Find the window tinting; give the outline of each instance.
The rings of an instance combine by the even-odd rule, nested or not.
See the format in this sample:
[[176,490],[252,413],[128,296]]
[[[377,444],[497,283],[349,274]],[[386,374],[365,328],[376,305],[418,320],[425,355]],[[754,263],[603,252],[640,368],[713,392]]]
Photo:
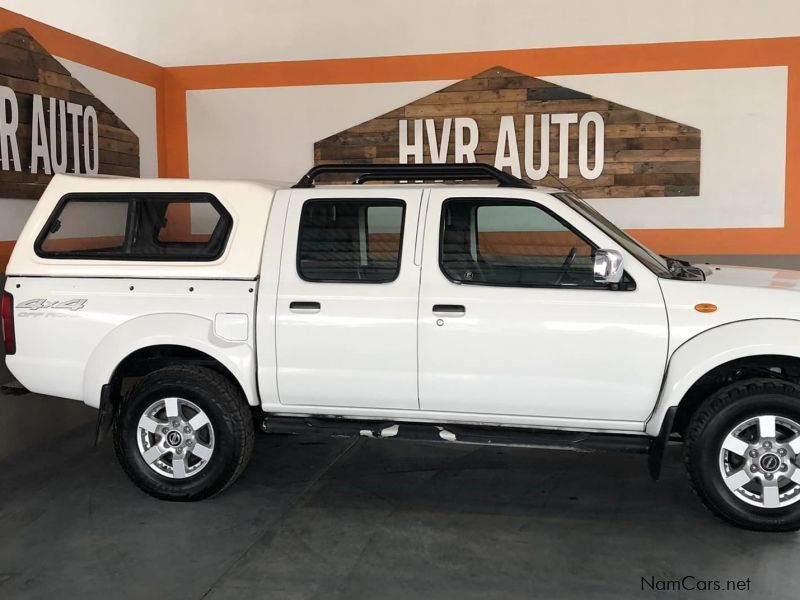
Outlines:
[[405,204],[401,201],[383,200],[309,200],[304,204],[301,216],[298,249],[298,273],[304,280],[312,281],[378,283],[395,280],[399,272]]
[[158,241],[164,243],[199,244],[208,244],[220,222],[220,215],[216,208],[209,203],[170,202],[167,206],[158,237]]
[[563,202],[586,218],[627,251],[633,255],[653,272],[661,277],[672,277],[667,261],[661,256],[651,250],[619,228],[585,201],[570,193],[559,192],[552,195]]
[[76,258],[122,260],[150,260],[154,261],[191,260],[205,261],[217,259],[224,250],[232,223],[230,216],[214,197],[208,194],[142,194],[138,195],[118,194],[70,195],[63,199],[37,241],[36,250],[40,256],[51,258]]
[[66,203],[57,218],[52,223],[41,245],[41,250],[46,253],[61,254],[69,254],[89,252],[104,253],[121,251],[124,247],[128,221],[128,204],[123,202],[83,202],[78,201]]
[[593,255],[595,248],[587,241],[549,212],[531,203],[510,200],[456,199],[446,201],[443,208],[441,234],[441,265],[444,272],[451,280],[466,283],[506,286],[563,286],[596,287],[593,276]]

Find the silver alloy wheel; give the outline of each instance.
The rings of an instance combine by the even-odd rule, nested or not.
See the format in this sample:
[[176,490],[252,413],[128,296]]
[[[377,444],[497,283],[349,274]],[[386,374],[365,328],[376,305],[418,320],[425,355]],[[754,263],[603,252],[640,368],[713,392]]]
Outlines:
[[719,467],[724,483],[738,499],[756,507],[772,509],[786,507],[800,500],[800,467],[797,462],[800,451],[800,424],[783,416],[761,415],[743,421],[731,430],[722,442],[719,455]]
[[213,427],[206,413],[195,404],[185,399],[171,397],[159,400],[153,403],[143,412],[138,423],[137,436],[138,447],[142,458],[148,466],[160,475],[175,479],[184,479],[197,475],[208,463],[213,455],[215,441]]

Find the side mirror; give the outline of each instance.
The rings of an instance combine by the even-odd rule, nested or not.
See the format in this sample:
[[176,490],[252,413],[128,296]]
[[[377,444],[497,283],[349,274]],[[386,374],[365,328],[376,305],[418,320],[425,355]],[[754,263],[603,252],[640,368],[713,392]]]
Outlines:
[[594,281],[600,283],[619,283],[624,275],[623,262],[623,256],[616,250],[602,249],[596,251],[594,258]]

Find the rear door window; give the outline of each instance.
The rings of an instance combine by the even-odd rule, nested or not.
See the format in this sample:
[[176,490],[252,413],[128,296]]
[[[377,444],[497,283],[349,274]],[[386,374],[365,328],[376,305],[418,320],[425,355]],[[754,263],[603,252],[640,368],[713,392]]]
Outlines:
[[304,204],[301,217],[298,248],[298,273],[305,281],[320,282],[386,283],[395,280],[399,275],[405,203],[397,200],[338,200],[309,200]]

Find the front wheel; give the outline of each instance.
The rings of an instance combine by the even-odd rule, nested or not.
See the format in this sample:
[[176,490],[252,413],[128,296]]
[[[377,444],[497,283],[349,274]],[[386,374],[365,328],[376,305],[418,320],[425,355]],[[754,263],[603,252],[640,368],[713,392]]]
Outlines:
[[160,499],[180,501],[199,500],[219,493],[239,477],[246,465],[252,452],[254,437],[253,421],[249,407],[239,390],[227,379],[215,371],[201,367],[175,366],[158,370],[142,378],[118,406],[114,428],[114,441],[117,457],[126,473],[136,485],[149,494]]
[[694,489],[709,509],[723,519],[744,528],[763,531],[794,531],[800,529],[800,386],[790,382],[770,379],[753,379],[736,383],[719,391],[704,402],[692,417],[686,434],[685,460],[689,477]]

